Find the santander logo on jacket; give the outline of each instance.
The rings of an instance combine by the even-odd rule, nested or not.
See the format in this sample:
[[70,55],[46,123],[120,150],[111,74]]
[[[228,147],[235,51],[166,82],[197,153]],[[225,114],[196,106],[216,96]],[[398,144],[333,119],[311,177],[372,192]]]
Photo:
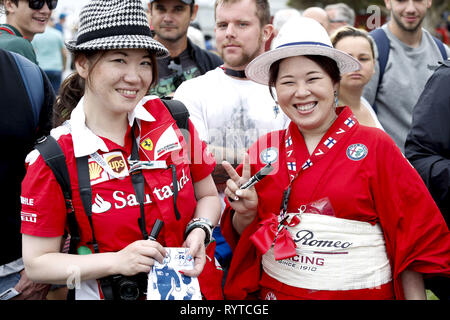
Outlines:
[[[123,191],[116,190],[111,193],[106,190],[96,194],[93,202],[92,209],[92,213],[104,213],[112,209],[122,209],[126,207],[130,207],[139,206],[139,204],[134,193],[127,193]],[[156,200],[162,201],[169,198],[173,197],[173,183],[159,187],[153,188],[152,193],[145,193],[145,200],[144,204],[148,204],[153,202]],[[182,190],[187,183],[191,181],[188,175],[187,176],[183,167],[182,171],[182,175],[177,182],[178,186],[178,192]]]

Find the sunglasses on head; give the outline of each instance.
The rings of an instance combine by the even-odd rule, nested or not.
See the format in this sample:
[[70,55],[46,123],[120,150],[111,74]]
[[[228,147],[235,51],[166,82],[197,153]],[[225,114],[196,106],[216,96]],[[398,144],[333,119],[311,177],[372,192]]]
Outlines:
[[52,10],[56,8],[58,1],[59,0],[29,0],[29,7],[34,10],[39,10],[43,7],[46,2],[47,4],[49,9]]
[[168,65],[168,69],[172,71],[174,76],[172,79],[172,82],[176,89],[180,86],[182,82],[186,80],[182,68],[181,63],[179,58],[174,58],[176,59],[170,59],[170,63]]

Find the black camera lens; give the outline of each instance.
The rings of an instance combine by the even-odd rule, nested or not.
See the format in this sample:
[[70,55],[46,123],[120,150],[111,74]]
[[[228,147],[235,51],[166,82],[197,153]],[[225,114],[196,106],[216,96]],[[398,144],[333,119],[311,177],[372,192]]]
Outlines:
[[118,293],[120,297],[120,299],[125,300],[136,300],[139,298],[140,294],[140,290],[138,284],[135,282],[125,278],[123,278],[118,284]]

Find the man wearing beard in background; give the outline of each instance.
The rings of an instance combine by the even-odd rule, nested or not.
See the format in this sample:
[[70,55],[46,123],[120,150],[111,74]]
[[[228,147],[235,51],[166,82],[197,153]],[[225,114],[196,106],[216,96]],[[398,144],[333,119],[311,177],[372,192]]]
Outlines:
[[[216,47],[222,57],[224,64],[200,77],[183,82],[175,93],[174,98],[183,102],[190,112],[190,118],[199,132],[200,138],[208,144],[208,148],[215,156],[217,163],[215,170],[212,174],[223,201],[223,192],[228,176],[221,164],[222,160],[226,160],[236,166],[242,162],[242,156],[250,145],[256,141],[258,137],[268,132],[285,128],[288,121],[271,96],[268,86],[258,84],[246,78],[245,69],[248,63],[265,51],[265,43],[271,36],[274,27],[270,24],[270,9],[268,0],[216,0],[215,7],[215,27]],[[218,243],[216,247],[216,256],[224,268],[226,268],[231,250],[227,255],[220,253],[221,243],[220,229],[216,227],[214,235]]]
[[[426,82],[438,66],[438,62],[443,60],[445,55],[450,56],[450,49],[444,45],[440,48],[433,37],[423,26],[423,21],[429,8],[432,4],[432,0],[385,0],[386,7],[390,12],[390,21],[370,34],[375,38],[378,60],[375,67],[375,73],[368,84],[364,87],[363,95],[374,108],[381,124],[385,130],[393,139],[403,153],[406,137],[411,127],[413,108],[425,86]],[[380,71],[381,57],[388,55],[387,62],[384,69],[384,73]],[[386,40],[389,51],[383,50]]]
[[215,68],[223,63],[219,56],[201,48],[192,42],[187,36],[189,24],[194,21],[197,15],[198,7],[194,0],[150,0],[148,6],[150,14],[150,18],[154,33],[154,38],[161,43],[169,50],[170,56],[162,59],[158,59],[158,82],[156,86],[150,89],[150,93],[161,97],[174,95],[173,93],[183,81],[202,75],[208,71]]

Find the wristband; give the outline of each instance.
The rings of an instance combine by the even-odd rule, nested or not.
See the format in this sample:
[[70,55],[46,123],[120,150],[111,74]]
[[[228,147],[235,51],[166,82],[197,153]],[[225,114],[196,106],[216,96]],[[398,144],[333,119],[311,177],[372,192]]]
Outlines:
[[188,224],[186,228],[185,234],[185,238],[187,238],[188,234],[194,229],[196,228],[200,228],[205,231],[205,247],[211,242],[213,226],[210,220],[206,218],[193,218]]

